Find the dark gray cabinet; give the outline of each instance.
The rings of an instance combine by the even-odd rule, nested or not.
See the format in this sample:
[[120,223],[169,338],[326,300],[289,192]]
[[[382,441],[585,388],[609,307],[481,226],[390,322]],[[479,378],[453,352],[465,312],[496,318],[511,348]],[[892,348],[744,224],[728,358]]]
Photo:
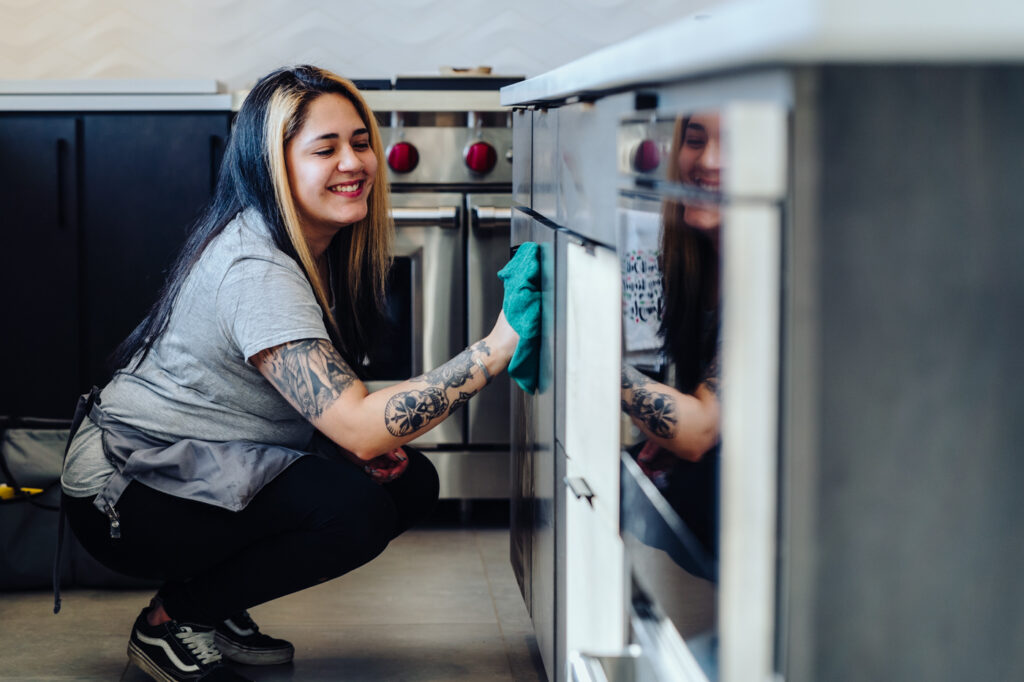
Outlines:
[[19,413],[36,416],[60,416],[73,408],[74,395],[79,383],[78,269],[79,229],[77,218],[77,119],[72,116],[17,115],[0,118],[0,291],[2,295],[2,333],[0,337],[0,414]]
[[230,111],[194,113],[172,112],[0,115],[0,197],[3,207],[0,220],[0,251],[5,335],[0,340],[0,369],[4,377],[0,413],[39,417],[69,417],[77,393],[108,380],[107,357],[148,310],[192,221],[210,197],[230,125]]

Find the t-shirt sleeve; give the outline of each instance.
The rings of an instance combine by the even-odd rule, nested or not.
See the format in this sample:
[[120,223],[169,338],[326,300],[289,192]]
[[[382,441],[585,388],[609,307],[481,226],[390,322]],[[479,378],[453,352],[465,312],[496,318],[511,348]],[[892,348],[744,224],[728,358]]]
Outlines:
[[321,309],[308,282],[295,265],[257,257],[238,259],[229,266],[218,290],[216,307],[218,320],[226,336],[247,360],[260,351],[288,342],[303,339],[330,339],[323,322]]

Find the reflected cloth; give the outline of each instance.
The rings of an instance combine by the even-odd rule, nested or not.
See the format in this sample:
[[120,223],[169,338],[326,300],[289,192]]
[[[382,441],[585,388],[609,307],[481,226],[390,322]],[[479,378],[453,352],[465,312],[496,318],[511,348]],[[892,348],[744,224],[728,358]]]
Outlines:
[[525,391],[532,394],[537,390],[539,381],[542,310],[541,273],[539,246],[533,242],[526,242],[519,246],[514,256],[497,274],[504,284],[503,311],[510,325],[519,334],[520,338],[508,368],[509,376]]

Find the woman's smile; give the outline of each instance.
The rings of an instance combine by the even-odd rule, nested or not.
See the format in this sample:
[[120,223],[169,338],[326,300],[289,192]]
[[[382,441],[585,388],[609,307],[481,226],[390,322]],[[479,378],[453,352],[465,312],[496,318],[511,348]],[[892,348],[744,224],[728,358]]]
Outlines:
[[364,183],[363,179],[358,181],[338,184],[328,187],[329,192],[350,198],[358,197],[362,192]]

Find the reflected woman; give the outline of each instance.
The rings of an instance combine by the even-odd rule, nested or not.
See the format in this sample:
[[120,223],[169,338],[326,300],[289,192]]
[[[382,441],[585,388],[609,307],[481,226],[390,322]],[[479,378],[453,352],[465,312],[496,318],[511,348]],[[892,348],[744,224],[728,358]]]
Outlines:
[[[622,408],[648,439],[636,457],[642,469],[652,478],[681,517],[712,555],[717,555],[717,447],[719,442],[718,355],[719,319],[719,239],[722,219],[717,204],[698,199],[665,202],[661,240],[661,263],[664,297],[661,331],[666,355],[674,367],[675,378],[668,383],[659,383],[629,365],[623,366],[621,394]],[[716,193],[721,189],[720,116],[712,111],[678,119],[673,138],[674,162],[668,170],[669,179],[705,192]]]

